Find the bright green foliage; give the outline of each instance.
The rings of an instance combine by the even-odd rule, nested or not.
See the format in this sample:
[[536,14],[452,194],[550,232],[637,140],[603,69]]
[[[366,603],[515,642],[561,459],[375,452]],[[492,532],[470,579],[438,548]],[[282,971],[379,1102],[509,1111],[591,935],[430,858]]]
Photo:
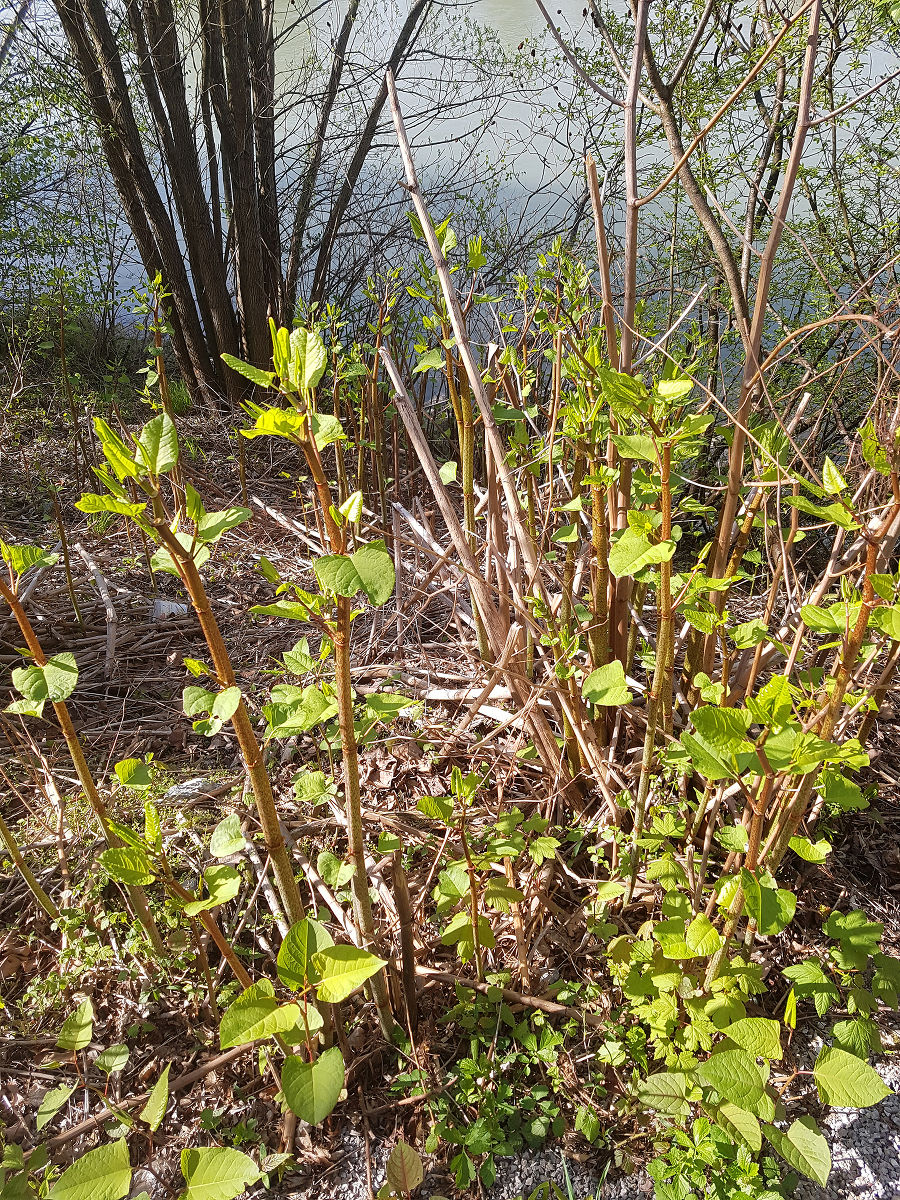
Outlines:
[[308,1063],[295,1056],[290,1056],[285,1060],[282,1070],[282,1082],[284,1095],[288,1105],[295,1114],[312,1125],[318,1124],[330,1114],[337,1103],[344,1086],[344,1065],[340,1050],[336,1047],[331,1047],[323,1052],[314,1062]]
[[853,1108],[868,1107],[878,1103],[891,1093],[875,1070],[855,1055],[836,1047],[824,1047],[819,1054],[814,1067],[814,1078],[823,1103],[838,1107]]
[[90,1044],[93,1034],[94,1010],[90,999],[83,1000],[73,1013],[65,1020],[56,1043],[59,1048],[76,1052],[84,1049]]
[[216,1147],[212,1148],[184,1149],[181,1154],[181,1169],[187,1186],[179,1196],[179,1200],[234,1200],[261,1176],[259,1169],[250,1157],[236,1149]]
[[220,1045],[223,1050],[261,1040],[290,1029],[297,1025],[301,1016],[299,1006],[292,1004],[282,1005],[275,999],[273,986],[269,980],[261,979],[245,990],[230,1006],[223,1015],[220,1022]]
[[132,1175],[127,1144],[124,1139],[120,1139],[86,1153],[66,1169],[49,1191],[49,1200],[120,1200],[127,1195],[130,1188]]
[[167,1064],[151,1090],[146,1103],[139,1114],[141,1118],[154,1133],[159,1128],[165,1115],[169,1098],[169,1073],[171,1064]]
[[365,950],[354,946],[334,945],[316,951],[311,960],[318,979],[316,986],[318,999],[328,1003],[338,1003],[345,999],[368,979],[386,965],[385,961]]
[[36,1129],[40,1131],[51,1121],[67,1102],[69,1098],[75,1090],[75,1086],[60,1085],[47,1091],[44,1095],[39,1105],[35,1120]]
[[235,898],[240,890],[241,876],[235,869],[225,865],[212,865],[204,872],[203,879],[208,893],[207,897],[186,903],[183,909],[188,916],[196,916],[200,913],[217,907]]

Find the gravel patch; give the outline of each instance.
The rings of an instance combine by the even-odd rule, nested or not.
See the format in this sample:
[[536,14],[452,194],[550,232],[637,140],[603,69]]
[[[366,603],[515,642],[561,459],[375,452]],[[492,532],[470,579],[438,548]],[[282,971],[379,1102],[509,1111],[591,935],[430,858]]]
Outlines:
[[[827,1189],[803,1180],[795,1193],[795,1200],[900,1200],[900,1094],[893,1094],[873,1108],[862,1110],[833,1110],[821,1123],[832,1149],[833,1168]],[[283,1200],[367,1200],[365,1149],[361,1132],[349,1126],[344,1133],[336,1167],[327,1167],[302,1181],[295,1176],[280,1194]],[[566,1193],[565,1173],[559,1148],[552,1147],[536,1152],[527,1151],[511,1159],[497,1159],[497,1181],[487,1194],[488,1200],[527,1200],[531,1192],[546,1180],[553,1180]],[[566,1165],[575,1200],[649,1200],[653,1193],[652,1182],[644,1172],[628,1177],[612,1175],[604,1181],[602,1164],[566,1158]],[[416,1195],[424,1200],[457,1195],[446,1173],[435,1169],[426,1174],[425,1184]],[[370,1148],[374,1190],[384,1182],[384,1167],[390,1147],[377,1141]],[[894,1058],[875,1064],[888,1086],[900,1093],[900,1061]],[[474,1187],[469,1195],[479,1195]]]

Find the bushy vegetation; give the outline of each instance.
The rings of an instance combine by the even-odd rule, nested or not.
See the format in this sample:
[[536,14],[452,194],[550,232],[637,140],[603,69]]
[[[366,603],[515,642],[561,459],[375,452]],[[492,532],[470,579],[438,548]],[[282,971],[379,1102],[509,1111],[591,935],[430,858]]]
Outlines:
[[[78,351],[80,302],[57,271],[40,305],[12,305],[7,422],[18,440],[9,473],[45,505],[0,542],[12,690],[3,725],[10,747],[0,835],[32,908],[17,929],[23,955],[50,947],[56,966],[10,993],[6,1010],[22,1038],[53,1026],[39,1109],[7,1123],[0,1196],[122,1200],[147,1163],[182,1200],[222,1200],[280,1186],[295,1166],[298,1123],[334,1134],[351,1113],[397,1122],[380,1200],[416,1194],[431,1156],[462,1195],[493,1186],[500,1157],[575,1136],[617,1171],[647,1166],[658,1200],[770,1200],[791,1195],[800,1175],[825,1185],[832,1165],[821,1110],[876,1106],[889,1092],[875,1066],[883,1013],[900,1007],[895,935],[828,871],[874,799],[870,761],[900,658],[900,450],[892,194],[886,174],[866,179],[868,213],[853,212],[839,150],[804,159],[817,130],[853,107],[834,88],[840,56],[893,37],[890,13],[832,13],[813,0],[778,25],[767,10],[732,60],[716,5],[673,25],[663,60],[655,6],[639,0],[629,21],[593,15],[616,72],[561,44],[580,103],[597,94],[616,111],[625,205],[620,239],[590,155],[580,196],[594,234],[544,239],[523,271],[503,255],[502,214],[488,233],[469,233],[425,198],[392,72],[383,83],[410,210],[396,259],[338,305],[320,295],[330,260],[309,279],[312,300],[285,305],[285,275],[270,262],[250,329],[247,260],[213,270],[223,304],[157,270],[132,305],[142,335],[128,362]],[[194,639],[168,655],[163,678],[180,688],[181,745],[206,766],[212,819],[168,811],[185,755],[157,751],[141,729],[108,745],[83,734],[93,694],[83,681],[91,630],[78,601],[81,563],[101,596],[103,681],[124,688],[122,724],[152,684],[117,659],[116,598],[143,586]],[[261,1094],[279,1130],[208,1107],[194,1115],[177,1164],[154,1156],[154,1136],[174,1127],[179,1093],[224,1070],[238,1071],[240,1098]],[[729,209],[745,177],[711,140],[723,116],[741,125],[752,94],[763,115],[764,144],[747,187],[743,236],[705,183],[719,161]],[[179,1073],[156,1024],[174,995],[189,1012],[191,1037],[216,1052]],[[98,998],[113,979],[140,1017],[99,1042]],[[639,170],[649,112],[662,130],[673,163]],[[58,5],[96,111],[78,13]],[[821,174],[848,233],[840,247],[816,204]],[[434,659],[462,670],[457,692],[424,683]],[[671,242],[663,279],[645,261],[667,219]],[[262,516],[290,533],[290,553],[272,552]],[[42,376],[57,408],[41,416],[30,395]],[[235,224],[239,255],[272,250]],[[717,92],[705,77],[719,52],[729,61]],[[241,603],[222,602],[221,580],[241,578]],[[135,48],[98,36],[111,63]],[[34,843],[59,855],[49,867],[30,861]],[[267,648],[251,666],[243,642],[252,636]],[[191,340],[207,325],[203,365]],[[787,227],[798,192],[809,208]]]

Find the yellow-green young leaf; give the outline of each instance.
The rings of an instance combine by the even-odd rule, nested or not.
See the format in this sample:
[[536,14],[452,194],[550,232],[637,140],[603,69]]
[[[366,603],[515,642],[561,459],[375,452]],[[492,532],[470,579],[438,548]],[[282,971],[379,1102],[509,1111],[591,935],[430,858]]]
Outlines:
[[204,514],[197,523],[197,540],[203,543],[213,543],[226,532],[238,526],[248,520],[253,515],[250,509],[234,506],[228,509]]
[[415,1150],[404,1142],[400,1140],[393,1149],[386,1164],[386,1175],[388,1183],[397,1192],[406,1194],[410,1193],[424,1181],[424,1171],[421,1158]]
[[704,1084],[715,1089],[721,1097],[741,1108],[754,1109],[762,1098],[765,1080],[762,1073],[753,1056],[741,1048],[714,1053],[698,1066],[698,1075]]
[[351,524],[358,522],[362,516],[363,504],[363,497],[361,491],[354,491],[340,506],[338,510],[347,522]]
[[325,346],[318,331],[297,326],[289,335],[289,381],[297,391],[307,391],[316,387],[324,373],[327,363],[327,354]]
[[841,473],[833,462],[830,457],[826,457],[823,469],[823,483],[825,491],[829,494],[834,495],[838,494],[846,490],[847,484]]
[[340,420],[332,415],[313,412],[309,414],[310,427],[316,446],[320,451],[335,442],[346,439]]
[[340,1049],[332,1046],[323,1052],[313,1063],[308,1063],[295,1056],[289,1056],[282,1066],[282,1087],[287,1104],[297,1116],[313,1125],[319,1124],[332,1112],[344,1087],[344,1065]]
[[281,1006],[275,997],[272,983],[267,979],[261,979],[248,988],[233,1002],[222,1016],[220,1024],[220,1045],[223,1050],[267,1038],[295,1026],[301,1018],[299,1006],[292,1004]]
[[49,1191],[48,1200],[122,1200],[130,1190],[132,1173],[126,1139],[122,1138],[86,1153],[64,1172]]
[[260,1170],[250,1157],[234,1148],[214,1148],[184,1149],[181,1154],[181,1167],[187,1186],[178,1200],[233,1200],[244,1193],[248,1187],[260,1177]]
[[317,953],[334,945],[333,940],[325,927],[312,919],[304,918],[291,927],[280,948],[277,960],[277,969],[280,980],[289,988],[295,991],[318,982],[319,976],[313,964],[313,960]]
[[238,687],[232,686],[219,693],[214,700],[211,712],[213,717],[223,722],[231,719],[241,702],[241,692]]
[[137,452],[144,468],[152,475],[159,475],[171,471],[178,462],[178,445],[177,434],[173,421],[164,411],[146,423],[137,439]]
[[152,780],[148,766],[142,759],[130,758],[116,763],[114,767],[115,774],[122,785],[136,790],[144,790],[151,786]]
[[724,1130],[737,1145],[744,1144],[756,1154],[761,1150],[762,1136],[759,1122],[753,1114],[726,1101],[712,1113],[713,1118],[718,1126]]
[[647,537],[627,528],[610,549],[608,560],[609,570],[616,577],[632,576],[647,566],[670,560],[675,552],[675,542],[670,540],[652,544]]
[[126,478],[138,475],[138,469],[136,460],[124,442],[102,418],[94,417],[94,428],[105,456],[117,478],[121,483]]
[[210,854],[216,858],[225,858],[240,852],[245,848],[245,838],[241,828],[240,820],[236,813],[231,813],[222,819],[215,828],[210,840]]
[[130,1057],[130,1052],[127,1046],[123,1044],[116,1044],[102,1051],[96,1059],[94,1065],[108,1076],[123,1069]]
[[640,459],[656,465],[658,460],[655,445],[652,438],[644,435],[619,435],[613,434],[612,439],[622,458],[633,460]]
[[755,1056],[771,1060],[779,1060],[783,1057],[780,1036],[780,1023],[773,1019],[752,1017],[739,1020],[725,1028],[723,1032],[732,1042]]
[[826,1185],[831,1169],[831,1154],[827,1142],[812,1117],[804,1116],[794,1121],[786,1132],[769,1125],[765,1126],[766,1137],[779,1155],[792,1167],[823,1187]]
[[147,1101],[139,1115],[154,1133],[162,1123],[168,1105],[169,1093],[168,1081],[171,1064],[167,1064],[162,1073],[151,1090]]
[[452,817],[453,807],[452,801],[445,797],[422,796],[418,801],[416,807],[419,812],[433,820],[440,820],[448,824]]
[[337,945],[322,950],[313,955],[312,964],[319,978],[317,986],[317,999],[329,1003],[337,1003],[343,1000],[386,965],[385,961],[363,949],[347,945]]
[[36,1116],[36,1128],[39,1132],[51,1121],[64,1105],[75,1090],[75,1085],[70,1086],[61,1085],[46,1092],[41,1101]]
[[456,461],[450,460],[442,465],[439,471],[439,475],[441,480],[445,486],[455,482],[457,478],[458,466]]
[[275,372],[265,371],[244,362],[227,353],[223,353],[221,357],[228,366],[261,387],[271,387],[275,378]]
[[222,864],[210,866],[202,875],[209,893],[208,897],[187,903],[184,910],[187,916],[197,916],[200,912],[214,908],[234,898],[240,890],[241,876],[237,870]]
[[617,660],[597,668],[586,677],[582,685],[582,694],[589,703],[605,706],[617,706],[630,703],[634,697],[628,688],[622,663]]
[[892,1093],[875,1070],[855,1055],[836,1047],[823,1047],[814,1066],[814,1078],[822,1102],[833,1107],[862,1108],[874,1105]]
[[804,860],[811,863],[823,863],[833,848],[825,839],[821,839],[814,844],[807,838],[798,835],[791,838],[789,842],[790,848],[800,857]]
[[367,544],[354,552],[350,557],[361,581],[362,587],[372,604],[379,607],[385,604],[393,594],[395,585],[395,574],[393,560],[382,539],[378,539]]
[[146,852],[142,848],[126,846],[111,848],[101,853],[99,861],[110,878],[129,886],[143,886],[152,882],[154,878],[153,866]]
[[293,439],[306,438],[306,415],[293,409],[283,409],[275,407],[264,409],[254,406],[252,411],[256,416],[256,422],[253,428],[241,430],[242,435],[248,439],[264,436],[282,436]]
[[58,554],[48,552],[38,546],[9,544],[0,539],[0,554],[5,562],[11,567],[15,575],[20,576],[33,567],[45,568],[53,565],[59,558]]
[[66,1020],[63,1025],[57,1043],[57,1047],[74,1052],[81,1050],[90,1044],[93,1033],[94,1009],[90,999],[86,999],[78,1007]]

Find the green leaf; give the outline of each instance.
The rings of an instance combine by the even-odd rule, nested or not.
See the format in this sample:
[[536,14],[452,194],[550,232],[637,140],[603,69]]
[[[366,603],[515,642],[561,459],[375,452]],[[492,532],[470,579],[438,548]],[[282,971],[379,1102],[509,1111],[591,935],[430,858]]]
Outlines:
[[747,870],[742,867],[741,874],[741,885],[744,891],[746,911],[757,924],[760,933],[765,936],[777,934],[787,927],[793,918],[796,908],[796,896],[790,891],[767,886]]
[[622,534],[610,549],[608,559],[609,570],[616,577],[632,576],[646,566],[670,560],[675,552],[675,542],[670,540],[652,544],[645,535],[637,533],[629,527]]
[[99,1054],[95,1061],[94,1065],[108,1076],[123,1069],[129,1060],[130,1054],[129,1048],[123,1044],[117,1044],[109,1047]]
[[431,369],[443,370],[445,365],[445,357],[443,348],[439,346],[426,352],[420,356],[412,373],[420,373]]
[[268,388],[273,385],[275,378],[275,372],[262,370],[224,352],[220,357],[231,368],[260,387]]
[[638,1084],[638,1097],[645,1106],[679,1119],[684,1120],[689,1116],[691,1108],[690,1104],[695,1090],[686,1074],[678,1072],[661,1072],[652,1075]]
[[758,1119],[751,1112],[727,1102],[725,1102],[712,1113],[714,1120],[738,1145],[744,1144],[755,1154],[761,1150],[762,1136]]
[[746,851],[749,843],[749,835],[744,825],[736,825],[726,826],[716,832],[715,836],[720,845],[729,852],[742,853]]
[[452,801],[446,797],[423,796],[418,801],[416,806],[417,810],[427,817],[448,823],[452,820],[453,808]]
[[319,1124],[332,1112],[344,1087],[344,1065],[340,1049],[332,1046],[323,1052],[313,1063],[306,1063],[296,1056],[289,1056],[282,1066],[282,1087],[287,1104],[297,1116],[313,1125]]
[[424,1181],[424,1171],[422,1161],[417,1152],[403,1141],[399,1141],[393,1148],[386,1165],[386,1178],[391,1187],[398,1193],[409,1194]]
[[138,474],[138,466],[135,458],[124,442],[102,418],[94,417],[94,424],[95,431],[100,442],[104,454],[119,482]]
[[386,965],[385,961],[363,949],[348,945],[338,945],[322,949],[313,955],[312,964],[319,978],[317,986],[317,999],[329,1003],[337,1003],[343,1000]]
[[747,738],[747,731],[751,722],[751,714],[745,710],[713,706],[709,705],[696,709],[691,717],[695,729],[705,742],[717,749],[733,754],[742,749]]
[[8,563],[16,576],[20,576],[33,567],[50,567],[60,558],[59,554],[49,552],[38,546],[9,544],[0,539],[0,552],[4,561]]
[[272,983],[264,977],[249,987],[233,1002],[222,1016],[220,1024],[220,1045],[223,1050],[257,1041],[292,1028],[299,1022],[301,1015],[299,1006],[292,1004],[281,1006],[275,997]]
[[239,706],[241,701],[241,690],[236,686],[232,686],[219,693],[214,700],[211,711],[212,716],[223,723],[231,719]]
[[249,1156],[235,1149],[214,1147],[213,1148],[183,1149],[181,1155],[181,1167],[187,1186],[178,1200],[234,1200],[245,1192],[248,1187],[261,1176],[260,1170]]
[[795,1120],[785,1133],[772,1126],[765,1126],[766,1137],[778,1153],[790,1166],[799,1171],[823,1187],[826,1185],[831,1169],[831,1154],[827,1142],[812,1117],[804,1116]]
[[204,544],[213,543],[226,532],[238,526],[252,517],[251,509],[235,506],[225,510],[204,514],[198,522],[197,531],[197,540]]
[[[189,533],[182,531],[174,534],[175,539],[182,548],[191,559],[198,570],[203,567],[210,557],[211,552],[207,546],[195,541],[194,537]],[[167,573],[180,578],[178,567],[169,550],[164,546],[159,546],[151,558],[151,565],[153,570]]]
[[847,489],[847,485],[846,481],[830,457],[826,457],[823,468],[823,484],[825,492],[831,495],[835,495],[839,494]]
[[246,844],[244,835],[241,828],[240,820],[236,813],[231,813],[225,817],[218,823],[211,836],[209,849],[212,856],[216,858],[226,858],[242,851]]
[[618,706],[630,703],[633,697],[627,686],[623,664],[616,660],[594,670],[585,679],[582,685],[582,694],[589,703],[605,706]]
[[122,760],[115,764],[114,771],[119,781],[123,786],[137,790],[145,790],[151,786],[152,780],[148,766],[143,760],[135,758]]
[[86,1153],[65,1170],[49,1191],[47,1200],[122,1200],[130,1190],[132,1173],[126,1139],[122,1138]]
[[880,1035],[876,1023],[868,1017],[859,1017],[854,1019],[835,1022],[831,1032],[837,1046],[842,1049],[866,1061],[872,1051],[878,1052],[882,1050]]
[[827,840],[821,839],[814,844],[807,838],[798,835],[790,838],[789,843],[791,849],[805,861],[812,863],[823,863],[833,848]]
[[753,1056],[742,1048],[714,1053],[698,1066],[698,1075],[704,1084],[715,1089],[720,1096],[741,1108],[754,1109],[763,1096],[765,1079]]
[[288,620],[309,621],[310,617],[310,611],[308,607],[300,602],[281,600],[268,605],[253,605],[249,610],[250,614],[271,616]]
[[836,502],[826,506],[818,506],[804,496],[788,496],[784,498],[786,503],[829,524],[835,524],[846,530],[853,530],[859,527],[856,521],[844,505]]
[[241,430],[242,435],[248,439],[264,436],[282,436],[294,440],[298,438],[307,439],[307,416],[294,409],[284,409],[273,406],[265,409],[252,405],[252,411],[256,416],[254,428]]
[[835,1107],[854,1108],[865,1108],[876,1104],[892,1093],[875,1070],[855,1055],[837,1047],[824,1047],[820,1052],[814,1066],[814,1077],[822,1103]]
[[398,693],[391,693],[383,692],[371,694],[366,697],[366,714],[384,722],[388,722],[394,719],[405,710],[418,708],[420,702]]
[[185,904],[184,910],[187,916],[196,916],[201,912],[217,907],[233,899],[240,891],[241,877],[238,871],[226,865],[213,865],[206,870],[203,875],[209,894],[206,899],[199,899]]
[[354,873],[353,864],[344,862],[329,851],[323,850],[318,855],[316,864],[318,872],[327,886],[333,890],[340,888],[351,879]]
[[216,698],[216,693],[196,685],[189,685],[183,689],[183,711],[186,716],[191,717],[210,712]]
[[756,646],[768,636],[768,629],[767,624],[756,617],[751,620],[726,629],[728,634],[738,649],[746,649]]
[[622,435],[612,434],[611,439],[618,450],[621,457],[633,460],[644,460],[656,466],[658,462],[656,448],[652,438],[642,435]]
[[722,1032],[734,1043],[755,1056],[771,1060],[779,1060],[783,1057],[780,1036],[780,1023],[773,1019],[752,1017],[738,1020],[725,1028]]
[[145,1122],[154,1133],[161,1124],[168,1106],[169,1092],[168,1082],[171,1064],[167,1064],[163,1071],[151,1090],[146,1103],[139,1114],[141,1120]]
[[339,511],[347,523],[352,524],[358,523],[362,516],[363,508],[363,496],[361,491],[355,491],[340,505]]
[[319,981],[319,975],[312,963],[316,953],[334,946],[333,940],[325,927],[312,919],[305,918],[291,926],[279,950],[277,961],[277,969],[280,980],[290,989],[296,991]]
[[142,886],[152,883],[155,876],[153,866],[147,853],[139,847],[126,846],[111,848],[101,853],[99,860],[103,868],[112,879],[129,886]]
[[371,542],[354,552],[350,557],[362,583],[362,587],[372,604],[378,607],[384,605],[393,594],[395,586],[395,573],[393,560],[386,548],[384,541],[380,539]]
[[289,339],[290,352],[289,371],[289,381],[295,389],[305,392],[315,388],[320,381],[327,365],[327,353],[326,348],[318,331],[299,326],[291,331]]
[[164,411],[146,423],[137,439],[137,452],[144,469],[154,476],[164,474],[174,469],[178,459],[178,443],[177,434],[173,421]]
[[46,1092],[41,1101],[36,1116],[36,1130],[40,1131],[50,1123],[76,1089],[76,1085],[69,1086],[61,1085]]
[[320,451],[335,442],[346,439],[340,420],[332,415],[313,412],[309,414],[310,427],[316,447]]
[[443,464],[439,471],[439,475],[442,482],[446,486],[456,481],[458,470],[458,466],[457,462],[451,460]]
[[836,962],[844,969],[863,969],[867,966],[869,956],[877,951],[884,929],[881,923],[868,921],[864,912],[859,909],[843,914],[835,911],[830,914],[823,926],[823,931],[831,938],[838,940],[840,949],[832,952]]

